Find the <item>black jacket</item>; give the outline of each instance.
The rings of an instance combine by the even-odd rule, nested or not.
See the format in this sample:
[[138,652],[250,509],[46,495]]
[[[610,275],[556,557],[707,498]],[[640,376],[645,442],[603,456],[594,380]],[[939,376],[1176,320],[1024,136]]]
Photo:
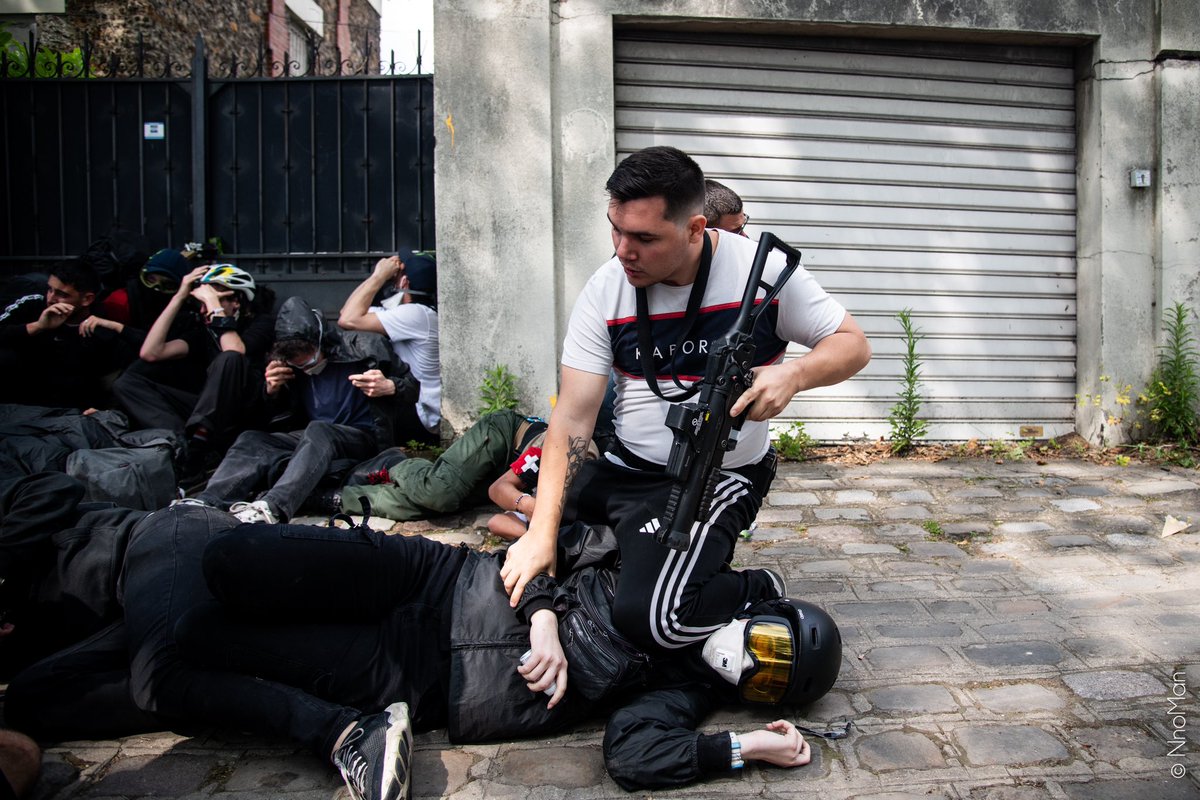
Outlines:
[[[118,438],[128,431],[128,422],[121,412],[100,411],[86,417],[73,409],[12,404],[0,404],[0,492],[27,475],[42,472],[60,472],[65,470],[67,457],[74,451],[118,446]],[[0,510],[0,522],[4,512]]]
[[653,681],[662,687],[637,694],[612,713],[607,723],[603,745],[606,768],[614,781],[627,790],[652,789],[684,785],[711,775],[728,774],[731,769],[731,743],[728,730],[706,735],[696,732],[706,717],[722,704],[727,694],[723,687],[703,682],[688,682],[672,687],[662,674]]
[[46,308],[45,296],[29,295],[19,299],[0,312],[0,370],[10,375],[21,375],[21,380],[10,380],[0,383],[0,401],[75,408],[104,407],[109,403],[106,381],[136,358],[138,349],[125,337],[103,327],[86,337],[79,335],[79,325],[65,323],[56,329],[29,335],[25,324],[35,321]]
[[10,485],[0,496],[0,612],[14,625],[14,632],[0,640],[0,673],[10,675],[31,662],[93,634],[121,616],[119,580],[131,531],[150,514],[105,503],[82,502],[85,487],[78,481],[62,473],[47,472],[28,476]]
[[454,590],[450,645],[450,676],[447,732],[452,742],[476,742],[536,736],[552,733],[586,716],[591,706],[571,694],[553,710],[546,710],[547,696],[530,692],[524,680],[516,670],[520,656],[530,647],[528,619],[537,604],[549,597],[550,591],[528,590],[516,614],[510,607],[499,573],[503,554],[484,555],[472,553],[461,570]]
[[707,775],[728,773],[732,765],[729,733],[701,734],[695,730],[716,707],[736,699],[733,688],[719,679],[699,658],[699,648],[690,648],[674,657],[652,662],[643,687],[592,703],[569,687],[567,695],[555,709],[547,711],[545,695],[532,693],[515,669],[519,656],[530,647],[528,620],[536,609],[550,607],[564,592],[581,583],[590,571],[610,569],[616,560],[615,540],[607,529],[578,525],[561,533],[558,566],[567,576],[561,583],[542,574],[528,584],[516,614],[512,613],[499,574],[503,556],[471,553],[459,574],[454,593],[452,621],[448,729],[452,742],[473,742],[548,735],[604,709],[618,708],[609,719],[604,742],[605,764],[616,783],[629,790],[686,785]]
[[[381,334],[356,331],[341,331],[335,324],[325,321],[319,310],[311,308],[301,297],[290,297],[282,304],[275,320],[275,340],[298,339],[316,343],[332,363],[360,363],[362,371],[378,369],[396,385],[396,391],[393,395],[369,399],[378,446],[381,450],[394,445],[397,417],[404,408],[415,403],[419,394],[420,383],[412,374],[408,365],[396,358],[387,337]],[[277,417],[281,410],[289,410],[293,420],[305,419],[300,395],[286,386],[276,396],[266,398]]]

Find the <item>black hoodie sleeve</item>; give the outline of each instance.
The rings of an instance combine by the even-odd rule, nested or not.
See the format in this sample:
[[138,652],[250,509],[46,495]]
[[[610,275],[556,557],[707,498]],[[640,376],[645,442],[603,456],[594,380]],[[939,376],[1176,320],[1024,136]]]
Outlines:
[[413,374],[408,364],[394,357],[388,364],[385,373],[388,378],[392,380],[396,387],[396,392],[393,396],[395,404],[415,404],[419,398],[420,383]]
[[244,344],[247,358],[254,364],[264,362],[267,354],[274,342],[275,336],[275,329],[274,318],[271,314],[253,316],[243,330],[239,330],[239,334]]
[[37,320],[46,307],[45,296],[36,294],[29,294],[17,299],[7,307],[0,310],[0,345],[11,347],[19,347],[31,337],[25,328],[27,324]]
[[534,613],[542,609],[556,610],[554,601],[557,588],[557,581],[546,573],[541,573],[528,582],[516,609],[518,619],[523,623],[528,625]]
[[628,791],[680,786],[713,774],[727,774],[731,767],[731,747],[728,731],[702,735],[695,730],[717,704],[716,698],[702,686],[690,685],[684,687],[655,690],[641,694],[612,714],[607,724],[603,744],[606,767],[613,780]]

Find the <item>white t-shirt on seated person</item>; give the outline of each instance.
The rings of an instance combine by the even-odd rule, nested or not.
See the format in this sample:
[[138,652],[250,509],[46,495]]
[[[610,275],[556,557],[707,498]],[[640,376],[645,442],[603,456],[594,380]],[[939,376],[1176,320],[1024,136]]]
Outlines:
[[438,316],[436,311],[425,305],[414,303],[405,303],[389,308],[374,306],[369,309],[382,324],[398,358],[406,362],[421,385],[416,412],[426,430],[437,431],[440,424],[440,402],[441,390]]
[[[635,289],[627,281],[619,260],[615,257],[594,272],[575,303],[563,348],[562,364],[588,373],[616,375],[615,433],[622,444],[638,457],[666,465],[673,436],[665,421],[669,404],[655,395],[644,378],[638,345]],[[669,396],[680,392],[671,379],[671,362],[685,387],[703,376],[709,348],[733,327],[758,243],[743,237],[720,233],[702,305],[690,335],[677,347],[691,286],[657,284],[647,289],[655,370],[661,391]],[[839,328],[846,310],[823,290],[802,266],[793,274],[774,303],[759,319],[754,332],[756,347],[754,367],[782,361],[788,341],[811,347]],[[768,422],[745,422],[736,448],[725,456],[723,467],[734,468],[758,462],[770,447]],[[762,279],[772,284],[784,266],[784,254],[774,250],[768,260]]]

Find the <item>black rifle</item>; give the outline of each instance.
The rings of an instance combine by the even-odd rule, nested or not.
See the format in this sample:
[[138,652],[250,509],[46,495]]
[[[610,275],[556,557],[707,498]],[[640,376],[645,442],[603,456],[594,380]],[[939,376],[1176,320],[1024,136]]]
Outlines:
[[[695,524],[707,517],[726,451],[734,449],[746,412],[734,417],[729,413],[732,407],[753,381],[752,365],[756,347],[752,335],[755,323],[798,267],[801,253],[768,232],[761,235],[736,321],[730,331],[712,346],[696,402],[672,404],[665,423],[674,433],[666,471],[676,481],[656,535],[657,542],[677,550],[687,550]],[[762,281],[762,274],[771,249],[783,250],[787,263],[773,286]],[[756,307],[755,298],[760,288],[767,292]]]

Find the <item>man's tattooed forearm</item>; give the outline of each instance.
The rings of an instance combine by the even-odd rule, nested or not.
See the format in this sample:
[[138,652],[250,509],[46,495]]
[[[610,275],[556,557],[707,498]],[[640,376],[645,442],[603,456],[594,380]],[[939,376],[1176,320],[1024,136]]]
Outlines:
[[568,439],[567,464],[562,497],[560,504],[560,513],[565,504],[567,491],[581,467],[588,457],[588,438],[579,436],[570,436]]

